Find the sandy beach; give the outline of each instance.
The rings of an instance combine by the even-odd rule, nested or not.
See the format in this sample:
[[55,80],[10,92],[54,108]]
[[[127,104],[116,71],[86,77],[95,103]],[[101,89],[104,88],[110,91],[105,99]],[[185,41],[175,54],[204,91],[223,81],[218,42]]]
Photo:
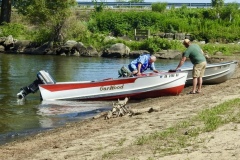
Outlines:
[[108,159],[121,160],[119,159],[140,160],[154,159],[169,160],[197,159],[202,160],[210,159],[227,160],[233,160],[240,159],[240,124],[230,123],[222,126],[211,132],[200,134],[197,138],[205,138],[212,137],[208,140],[198,144],[197,148],[189,147],[176,154],[162,156],[153,152],[150,147],[135,145],[137,138],[158,131],[162,131],[171,126],[179,122],[192,117],[202,110],[213,107],[226,101],[240,97],[240,71],[238,67],[232,78],[226,82],[215,85],[203,85],[202,93],[191,95],[187,94],[192,88],[187,86],[180,95],[176,96],[162,97],[144,100],[138,103],[131,103],[130,108],[143,108],[150,107],[154,108],[157,112],[145,113],[131,117],[125,116],[106,120],[102,117],[95,119],[90,119],[80,122],[68,124],[66,126],[55,129],[0,146],[0,159],[7,160],[61,160],[65,159],[72,160],[93,160]]

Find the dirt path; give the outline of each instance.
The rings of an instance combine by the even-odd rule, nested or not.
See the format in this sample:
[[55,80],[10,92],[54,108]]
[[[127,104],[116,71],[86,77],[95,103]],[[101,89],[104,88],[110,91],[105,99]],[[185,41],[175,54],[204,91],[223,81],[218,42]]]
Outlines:
[[[125,116],[124,117],[105,120],[102,118],[71,124],[46,133],[42,133],[26,139],[5,145],[0,147],[0,159],[8,160],[9,159],[14,160],[18,159],[31,160],[57,160],[68,159],[72,160],[81,159],[93,160],[102,159],[107,152],[109,154],[117,150],[123,150],[124,152],[108,159],[140,159],[145,160],[149,157],[154,157],[153,153],[148,149],[142,150],[135,149],[127,151],[128,146],[136,142],[136,137],[140,137],[141,135],[163,130],[182,120],[195,115],[200,111],[204,109],[209,108],[228,100],[240,97],[240,69],[238,68],[233,78],[226,82],[216,85],[204,85],[202,94],[188,95],[190,88],[185,88],[183,92],[178,96],[164,97],[144,100],[143,102],[130,104],[133,108],[154,107],[158,112],[147,113],[131,117]],[[173,155],[159,158],[155,157],[157,159],[210,159],[240,159],[240,125],[236,125],[228,124],[210,133],[200,135],[206,137],[210,136],[215,137],[207,143],[203,145],[196,150],[189,150],[188,153]]]

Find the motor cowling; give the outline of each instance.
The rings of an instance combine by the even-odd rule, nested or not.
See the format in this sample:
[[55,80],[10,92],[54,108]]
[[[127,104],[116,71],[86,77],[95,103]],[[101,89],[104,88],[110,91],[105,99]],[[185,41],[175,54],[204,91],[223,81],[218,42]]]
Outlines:
[[29,85],[21,88],[19,93],[17,94],[17,98],[19,99],[23,99],[30,93],[34,93],[38,91],[39,89],[39,84],[53,84],[57,82],[52,78],[52,76],[46,71],[42,70],[37,73],[37,79],[35,80]]

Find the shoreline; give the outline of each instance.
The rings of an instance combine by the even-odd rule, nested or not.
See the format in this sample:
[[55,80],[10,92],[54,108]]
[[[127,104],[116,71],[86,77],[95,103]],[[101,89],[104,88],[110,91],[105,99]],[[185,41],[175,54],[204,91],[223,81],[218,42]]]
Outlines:
[[[3,159],[24,159],[28,160],[39,159],[69,159],[73,160],[78,159],[145,159],[151,158],[156,159],[205,159],[211,157],[214,159],[236,159],[240,158],[240,148],[239,150],[240,141],[237,137],[240,133],[240,128],[239,124],[228,124],[215,131],[200,136],[209,136],[213,137],[207,143],[198,143],[198,148],[188,148],[180,153],[166,156],[161,156],[152,152],[151,147],[135,145],[138,138],[158,131],[163,131],[170,127],[195,115],[205,109],[211,108],[226,101],[240,97],[240,72],[239,65],[234,75],[230,80],[223,83],[215,85],[203,85],[203,93],[192,95],[187,94],[192,87],[186,87],[180,95],[176,96],[171,96],[147,99],[137,103],[132,103],[130,107],[136,109],[151,107],[157,110],[156,112],[139,114],[131,117],[125,116],[106,120],[102,117],[95,119],[90,119],[79,122],[73,122],[61,127],[19,140],[0,146],[0,154]],[[233,126],[237,126],[232,136],[226,136],[225,133],[232,133]],[[224,136],[225,139],[220,139]]]

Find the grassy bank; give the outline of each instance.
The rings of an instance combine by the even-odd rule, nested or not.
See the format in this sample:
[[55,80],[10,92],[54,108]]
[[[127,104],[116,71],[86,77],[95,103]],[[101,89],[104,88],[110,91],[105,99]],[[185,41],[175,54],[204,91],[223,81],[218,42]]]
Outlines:
[[[121,149],[117,150],[110,151],[103,154],[102,158],[105,159],[112,158],[118,154],[124,153],[128,152],[125,150],[140,150],[138,151],[145,150],[150,150],[157,157],[163,157],[169,155],[184,153],[186,148],[191,147],[195,149],[199,147],[204,142],[209,141],[209,137],[204,139],[200,138],[199,139],[199,135],[206,133],[212,132],[221,126],[231,123],[240,123],[240,113],[239,109],[240,103],[240,99],[238,98],[223,103],[212,108],[207,109],[200,111],[197,115],[186,120],[181,121],[173,126],[166,129],[162,131],[157,131],[147,135],[143,135],[135,139],[135,143],[131,145],[126,149],[122,150]],[[121,139],[119,142],[120,147],[127,139]],[[153,160],[155,157],[149,157],[148,160]]]

